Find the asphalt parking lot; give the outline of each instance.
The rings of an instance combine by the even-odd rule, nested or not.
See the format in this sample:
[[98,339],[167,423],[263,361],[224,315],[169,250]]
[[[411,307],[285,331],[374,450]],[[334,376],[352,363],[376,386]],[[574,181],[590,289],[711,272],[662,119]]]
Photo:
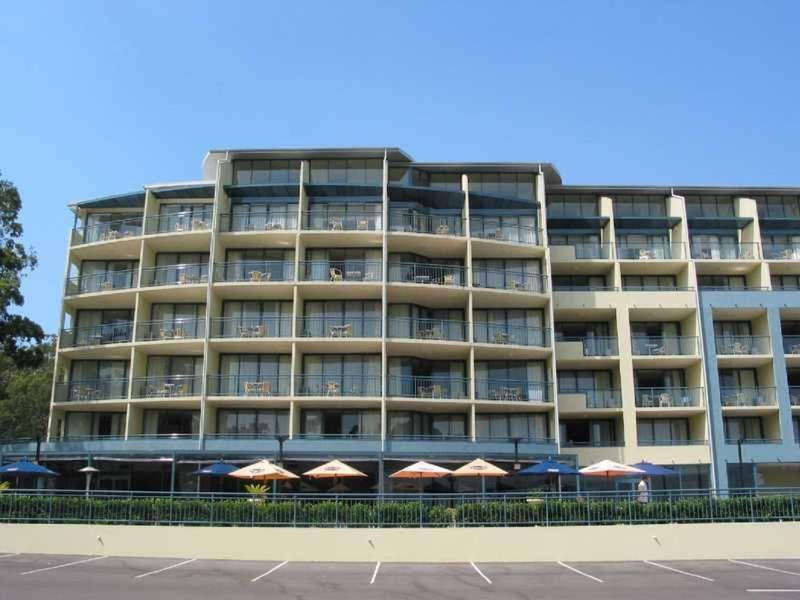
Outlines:
[[71,556],[0,554],[0,600],[78,599],[96,600],[150,597],[183,600],[213,597],[238,598],[265,598],[342,599],[354,597],[476,599],[492,595],[498,598],[575,599],[632,598],[673,599],[800,598],[800,560],[680,561],[597,562],[408,564],[404,563],[325,563],[222,561],[166,558],[132,558],[109,556]]

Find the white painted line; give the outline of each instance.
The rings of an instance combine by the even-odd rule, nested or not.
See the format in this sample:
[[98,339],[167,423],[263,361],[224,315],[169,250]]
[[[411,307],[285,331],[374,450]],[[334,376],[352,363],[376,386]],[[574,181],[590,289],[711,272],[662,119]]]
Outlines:
[[48,567],[41,568],[28,571],[21,573],[21,575],[26,575],[52,570],[72,566],[74,565],[86,563],[103,559],[108,557],[105,555],[99,556],[81,560]]
[[594,581],[599,583],[603,583],[603,580],[584,572],[565,563],[558,560],[558,564],[574,572],[590,579]]
[[134,579],[137,579],[160,573],[194,562],[198,559],[192,558],[160,569],[148,572],[141,574],[135,576]]
[[642,561],[647,564],[667,570],[688,576],[697,578],[706,581],[710,582],[714,582],[714,579],[704,576],[692,573],[675,568],[669,566],[646,560]]
[[474,562],[470,562],[471,565],[475,570],[487,583],[492,584],[492,582],[478,567]]
[[287,560],[277,565],[268,571],[252,579],[251,578],[251,583],[253,583],[270,574],[287,564],[289,561]]
[[370,581],[370,584],[374,584],[375,581],[380,567],[381,563],[379,560],[376,564],[372,577]]
[[750,593],[800,593],[800,589],[747,589],[746,591]]
[[788,571],[776,568],[738,560],[728,559],[731,563],[738,564],[758,568],[775,572],[797,576],[800,576],[800,573],[796,572]]
[[19,553],[8,553],[10,554],[6,554],[0,555],[0,559],[4,558],[15,557],[13,556],[18,556],[21,554]]

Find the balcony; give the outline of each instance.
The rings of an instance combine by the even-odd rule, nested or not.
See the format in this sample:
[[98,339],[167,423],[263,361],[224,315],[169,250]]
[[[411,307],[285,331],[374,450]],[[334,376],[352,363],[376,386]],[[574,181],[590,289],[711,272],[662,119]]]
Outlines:
[[429,234],[447,236],[464,236],[464,220],[461,216],[447,215],[430,215],[414,211],[410,212],[404,211],[390,211],[390,230],[394,232]]
[[303,212],[303,229],[309,231],[328,231],[332,232],[351,231],[382,231],[382,210],[380,206],[376,211],[351,212],[349,211],[315,210]]
[[776,407],[777,405],[775,388],[765,387],[722,387],[720,390],[721,403],[723,407]]
[[382,336],[380,318],[357,316],[331,315],[324,315],[315,317],[298,318],[299,336],[309,338],[378,338]]
[[760,257],[758,244],[751,242],[743,243],[709,242],[691,241],[691,253],[693,259],[702,260],[758,260]]
[[476,379],[475,396],[476,400],[515,402],[536,402],[549,403],[553,401],[550,384],[545,382],[535,382],[523,380],[485,379]]
[[208,264],[204,263],[196,264],[180,264],[146,268],[142,269],[142,287],[151,287],[179,285],[205,284],[208,280]]
[[279,317],[262,316],[260,317],[240,317],[212,318],[211,323],[211,338],[285,338],[292,337],[292,317],[285,316]]
[[539,274],[530,274],[522,272],[504,270],[482,269],[473,269],[473,287],[531,293],[546,293],[547,289],[547,276]]
[[619,356],[618,341],[617,337],[591,336],[593,337],[563,337],[556,340],[560,348],[559,355],[565,358],[600,357]]
[[695,356],[698,352],[698,338],[694,336],[635,336],[631,338],[632,352],[633,356],[654,356],[658,357],[671,356]]
[[240,261],[215,263],[214,270],[214,280],[218,282],[231,282],[262,283],[294,281],[294,261],[265,261]]
[[785,355],[800,355],[800,336],[783,336],[783,346]]
[[133,322],[118,322],[85,327],[62,330],[59,340],[59,344],[60,348],[71,348],[131,342],[132,338],[133,326]]
[[207,395],[212,396],[253,397],[289,396],[291,379],[288,375],[284,376],[253,373],[255,374],[241,374],[237,376],[219,375],[209,375]]
[[613,244],[610,243],[588,242],[586,243],[577,243],[562,245],[550,245],[551,259],[554,262],[562,262],[574,260],[610,260],[612,257],[612,252]]
[[213,210],[209,204],[209,209],[201,211],[191,211],[165,214],[147,217],[145,220],[145,234],[150,235],[168,233],[182,233],[196,231],[206,231],[211,229]]
[[716,337],[715,341],[717,354],[727,356],[765,355],[771,353],[770,340],[768,336],[725,336]]
[[472,217],[470,225],[470,233],[471,237],[483,240],[488,240],[540,246],[541,244],[541,230],[537,228],[523,225],[498,225],[496,220],[486,220],[475,217]]
[[145,321],[137,323],[136,330],[136,338],[137,342],[144,341],[166,341],[189,340],[203,338],[205,337],[205,318],[177,318],[175,319],[169,319],[153,321]]
[[454,286],[464,286],[465,276],[465,270],[462,266],[415,263],[401,263],[389,263],[389,281],[395,283],[411,283],[423,285]]
[[550,334],[550,329],[506,324],[480,323],[474,323],[474,343],[506,345],[513,345],[543,347],[549,346]]
[[119,271],[111,271],[99,273],[86,274],[68,278],[66,282],[65,295],[69,296],[73,295],[129,289],[138,287],[139,283],[139,274],[138,269],[131,269]]
[[298,222],[296,206],[294,212],[276,213],[260,213],[238,214],[225,213],[220,215],[220,228],[222,232],[267,232],[296,231],[298,227]]
[[469,380],[464,378],[441,376],[389,376],[387,396],[394,397],[432,399],[445,399],[460,400],[468,398]]
[[295,396],[304,396],[338,397],[342,396],[357,397],[380,397],[382,393],[380,376],[344,375],[297,375],[295,383]]
[[417,318],[388,317],[388,338],[434,341],[453,341],[462,342],[466,341],[467,325],[466,321]]
[[800,260],[800,244],[792,243],[762,243],[762,247],[764,259],[769,260]]
[[88,402],[106,400],[122,400],[127,398],[128,384],[128,378],[100,378],[79,380],[63,383],[56,383],[54,393],[54,402]]
[[132,398],[174,398],[198,396],[202,393],[202,377],[198,375],[165,375],[161,376],[139,377],[133,379]]
[[657,388],[651,387],[649,388],[635,388],[635,404],[637,408],[696,408],[702,406],[703,388]]
[[650,243],[634,244],[626,242],[620,243],[619,241],[616,245],[616,255],[619,260],[681,260],[685,258],[684,247],[682,243],[657,243],[659,242]]
[[75,228],[72,233],[70,244],[72,246],[97,242],[105,242],[118,240],[138,236],[142,234],[142,217],[114,221],[102,222],[91,225]]

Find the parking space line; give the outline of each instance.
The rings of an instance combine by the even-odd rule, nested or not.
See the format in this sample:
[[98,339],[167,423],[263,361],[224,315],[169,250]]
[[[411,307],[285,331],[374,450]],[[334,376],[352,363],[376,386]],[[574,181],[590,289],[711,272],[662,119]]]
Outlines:
[[74,561],[58,565],[36,569],[28,571],[21,573],[21,575],[27,575],[46,571],[58,569],[75,565],[86,563],[103,559],[108,557],[107,555],[103,555],[77,561]]
[[492,582],[478,567],[474,562],[470,562],[470,564],[474,569],[487,583],[492,584]]
[[727,560],[733,563],[771,571],[786,574],[797,576],[800,576],[800,573],[796,572],[788,571],[780,569],[739,560],[729,559]]
[[134,579],[137,579],[153,575],[185,565],[196,561],[196,558],[192,558],[160,569],[140,574],[135,576]]
[[0,555],[0,559],[12,557],[21,555],[19,554],[21,553],[8,553],[10,554],[6,554]]
[[646,560],[642,561],[649,565],[650,565],[681,574],[688,576],[693,577],[709,582],[714,582],[714,579],[704,576],[698,574],[692,573],[658,563]]
[[289,561],[287,560],[277,565],[266,572],[252,579],[251,578],[251,583],[253,583],[270,574],[287,564]]
[[800,589],[747,589],[746,591],[750,593],[800,593]]
[[382,562],[378,561],[375,566],[375,568],[372,577],[370,581],[370,584],[374,584],[375,581],[380,567],[381,563]]
[[558,560],[558,564],[574,572],[590,579],[598,583],[603,583],[603,580],[584,572],[565,563]]

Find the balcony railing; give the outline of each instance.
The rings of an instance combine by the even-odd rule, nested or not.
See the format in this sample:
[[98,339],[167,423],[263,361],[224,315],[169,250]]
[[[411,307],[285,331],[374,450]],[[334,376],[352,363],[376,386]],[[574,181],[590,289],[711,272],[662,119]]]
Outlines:
[[783,336],[783,343],[784,353],[788,355],[800,355],[800,336]]
[[139,283],[139,274],[138,269],[130,269],[128,270],[114,271],[86,274],[68,278],[66,284],[65,295],[73,295],[136,288]]
[[580,285],[557,283],[554,282],[553,287],[553,292],[616,292],[620,291],[620,288],[616,286],[606,285]]
[[634,336],[631,340],[633,356],[689,356],[697,354],[698,344],[698,338],[694,336]]
[[695,240],[691,242],[691,248],[692,258],[700,260],[756,260],[760,258],[758,244],[753,242],[742,243],[730,242],[703,242]]
[[332,397],[345,396],[368,397],[380,397],[382,393],[380,376],[346,375],[298,375],[295,382],[295,396],[313,396]]
[[130,342],[132,338],[133,322],[118,322],[116,323],[101,324],[93,326],[62,330],[59,340],[60,347],[64,348],[122,343]]
[[300,337],[329,338],[378,338],[382,337],[381,324],[381,319],[377,317],[333,315],[324,315],[313,317],[298,318],[298,333]]
[[208,375],[208,396],[234,396],[238,397],[265,396],[289,396],[291,379],[288,375],[283,375],[255,374],[240,374],[235,376],[221,375]]
[[442,376],[393,376],[388,377],[388,386],[387,395],[391,397],[438,399],[468,399],[469,380],[465,378]]
[[653,447],[654,446],[689,446],[706,445],[708,441],[704,440],[689,439],[642,439],[636,440],[639,446]]
[[541,402],[552,402],[551,385],[547,382],[507,379],[477,379],[475,387],[475,398],[479,400],[502,401]]
[[703,388],[676,388],[651,387],[647,388],[635,388],[635,403],[636,407],[647,408],[677,408],[698,407],[702,406]]
[[303,212],[303,229],[310,231],[378,231],[382,229],[382,215],[381,210],[373,211],[336,213],[328,210],[314,211],[316,210]]
[[716,349],[717,355],[761,355],[770,353],[770,338],[767,336],[734,336],[722,335],[715,338]]
[[292,436],[292,439],[305,440],[354,440],[375,441],[379,441],[381,437],[380,433],[321,433],[303,432],[301,433],[297,433]]
[[176,318],[174,319],[168,319],[152,321],[145,321],[137,323],[136,330],[136,341],[167,341],[196,339],[205,337],[205,318]]
[[102,222],[75,228],[71,238],[71,245],[77,245],[98,242],[112,241],[142,235],[142,217],[133,218],[114,221]]
[[292,337],[292,318],[288,316],[274,316],[246,317],[235,317],[215,318],[211,319],[211,338],[271,338]]
[[380,282],[382,278],[382,263],[378,261],[354,260],[350,261],[301,261],[299,266],[300,278],[303,281],[329,282],[333,283],[342,282]]
[[210,230],[212,221],[213,210],[210,204],[208,210],[196,211],[190,211],[150,216],[145,219],[145,233],[149,235],[164,233],[181,233],[185,232]]
[[415,263],[401,263],[389,263],[389,282],[412,283],[427,285],[465,286],[465,270],[462,266],[452,265],[429,264]]
[[470,224],[470,233],[472,238],[484,239],[533,245],[541,245],[541,230],[535,227],[520,225],[499,225],[494,221],[489,221],[476,217],[472,217]]
[[762,247],[764,258],[767,260],[800,260],[800,244],[786,242],[788,243],[762,243]]
[[465,321],[436,319],[416,318],[388,317],[388,338],[427,340],[448,341],[466,341],[467,324]]
[[76,380],[64,383],[56,383],[54,393],[54,402],[80,402],[123,399],[127,398],[128,378],[100,378],[98,379],[88,379]]
[[235,282],[262,283],[294,281],[294,262],[277,260],[273,261],[255,260],[247,260],[245,261],[219,262],[214,264],[214,280],[220,282]]
[[726,438],[725,443],[732,445],[736,445],[740,442],[746,445],[780,444],[783,441],[779,438],[771,438],[761,437],[759,438]]
[[575,260],[607,260],[612,258],[612,252],[613,244],[609,243],[589,242],[583,242],[579,243],[559,244],[550,244],[553,261],[564,260],[564,255],[569,252],[561,249],[571,249]]
[[200,396],[202,389],[202,377],[198,375],[166,375],[162,376],[139,377],[133,379],[132,398],[166,398]]
[[578,342],[582,344],[583,357],[596,357],[615,356],[619,355],[618,342],[617,337],[609,336],[598,336],[596,337],[561,337],[556,341],[567,342]]
[[765,387],[722,387],[720,390],[721,402],[723,406],[730,407],[767,407],[776,406],[776,392],[775,388]]
[[800,386],[789,386],[789,395],[790,405],[793,406],[800,407]]
[[679,260],[685,258],[684,247],[683,243],[649,243],[635,244],[628,242],[616,243],[616,255],[619,260]]
[[507,324],[481,323],[476,322],[473,326],[474,330],[474,342],[479,343],[547,347],[550,343],[550,330],[546,328],[541,328]]
[[473,269],[473,287],[536,293],[545,293],[547,290],[547,276],[539,274],[531,274],[518,271],[483,269]]
[[562,439],[561,442],[562,447],[576,448],[587,447],[620,447],[624,446],[624,442],[620,440],[592,440],[586,441],[566,440]]
[[430,215],[417,212],[397,211],[390,211],[390,230],[396,232],[419,233],[438,235],[464,236],[464,220],[461,216],[447,215]]
[[164,266],[146,268],[142,269],[142,287],[149,287],[175,285],[205,284],[208,280],[208,263],[198,263],[196,264],[179,264]]
[[222,232],[233,232],[256,231],[265,232],[288,231],[296,231],[298,222],[297,212],[296,208],[293,212],[271,213],[235,213],[237,214],[225,213],[220,215],[220,228]]

